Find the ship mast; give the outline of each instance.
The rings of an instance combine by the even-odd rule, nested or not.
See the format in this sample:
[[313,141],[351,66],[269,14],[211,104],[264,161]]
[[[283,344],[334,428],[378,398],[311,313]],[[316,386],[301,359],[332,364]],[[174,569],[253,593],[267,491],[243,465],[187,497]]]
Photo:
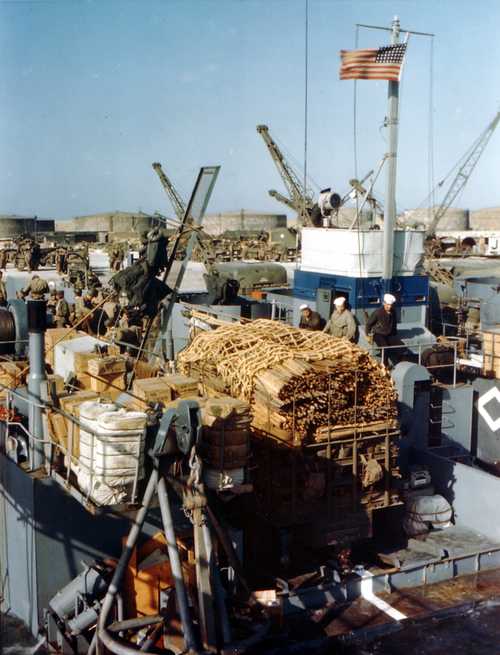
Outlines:
[[[394,231],[396,219],[396,200],[395,196],[396,188],[397,161],[398,125],[399,81],[388,81],[388,109],[386,123],[388,130],[388,151],[386,155],[387,165],[386,191],[384,217],[384,246],[383,269],[383,281],[384,291],[390,291],[393,273],[394,245]],[[392,32],[391,44],[399,44],[400,36],[400,24],[399,17],[394,17],[392,24]]]

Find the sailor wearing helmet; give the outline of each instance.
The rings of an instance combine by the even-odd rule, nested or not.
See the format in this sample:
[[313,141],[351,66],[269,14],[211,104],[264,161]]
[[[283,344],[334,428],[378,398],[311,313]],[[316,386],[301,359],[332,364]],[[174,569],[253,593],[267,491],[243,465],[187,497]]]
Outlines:
[[334,337],[341,338],[345,338],[350,341],[354,341],[356,337],[357,327],[354,317],[346,305],[346,300],[343,296],[339,296],[334,301],[335,309],[325,327],[323,331]]

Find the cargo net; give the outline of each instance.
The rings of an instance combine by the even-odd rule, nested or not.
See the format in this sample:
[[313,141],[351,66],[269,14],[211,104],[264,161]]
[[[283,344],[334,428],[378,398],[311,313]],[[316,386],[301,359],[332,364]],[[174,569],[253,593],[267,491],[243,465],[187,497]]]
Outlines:
[[244,324],[228,324],[198,335],[178,357],[178,365],[181,372],[199,378],[208,390],[212,389],[248,401],[252,407],[253,426],[285,440],[302,441],[308,439],[319,441],[330,438],[333,430],[391,423],[393,428],[396,415],[396,396],[391,378],[383,367],[363,349],[343,339],[338,339],[321,332],[306,331],[270,320],[259,320]]

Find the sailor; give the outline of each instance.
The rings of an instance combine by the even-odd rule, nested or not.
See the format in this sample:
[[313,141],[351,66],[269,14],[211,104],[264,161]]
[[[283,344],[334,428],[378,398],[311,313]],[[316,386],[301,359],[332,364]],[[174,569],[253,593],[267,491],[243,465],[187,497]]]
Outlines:
[[311,309],[308,304],[304,304],[299,307],[301,313],[299,325],[299,328],[308,330],[315,331],[321,330],[323,324],[323,320],[319,314]]
[[[394,306],[397,299],[392,294],[386,293],[383,298],[383,306],[373,312],[366,323],[366,332],[369,341],[374,341],[377,346],[381,347],[400,346],[404,344],[397,335],[397,319]],[[390,348],[383,354],[383,360],[388,361],[393,365],[400,361],[402,352],[397,348]]]
[[357,330],[356,322],[352,313],[346,306],[346,299],[342,295],[334,299],[335,308],[323,331],[331,336],[339,338],[345,338],[350,341],[355,341]]
[[55,309],[55,314],[56,324],[58,328],[62,328],[69,325],[70,309],[68,302],[65,299],[63,290],[59,290],[57,293],[57,303]]
[[43,279],[37,274],[34,274],[29,284],[21,292],[24,298],[29,295],[31,299],[36,300],[45,300],[45,294],[49,292],[49,287],[47,281]]
[[4,280],[2,271],[0,269],[0,306],[6,306],[7,304],[7,294],[6,285]]

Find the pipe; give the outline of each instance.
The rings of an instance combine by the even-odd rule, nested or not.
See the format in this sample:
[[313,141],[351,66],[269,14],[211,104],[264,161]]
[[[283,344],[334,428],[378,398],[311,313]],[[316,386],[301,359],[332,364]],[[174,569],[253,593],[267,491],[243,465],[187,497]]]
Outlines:
[[158,463],[155,461],[155,466],[150,476],[144,495],[141,507],[137,514],[133,525],[127,538],[126,544],[116,568],[111,582],[103,602],[97,630],[98,634],[98,640],[103,643],[108,650],[118,655],[135,655],[137,650],[128,646],[117,643],[108,631],[107,626],[107,620],[110,612],[120,588],[121,582],[125,573],[145,520],[150,505],[157,488],[158,482]]
[[163,477],[159,479],[158,488],[158,496],[170,563],[175,585],[177,601],[182,624],[185,641],[187,649],[197,652],[197,647],[196,640],[190,614],[187,594],[184,582],[181,562],[177,545],[175,532],[165,479]]
[[163,622],[164,618],[161,614],[152,616],[137,617],[120,621],[116,621],[108,626],[108,631],[114,633],[129,630],[138,630],[142,628],[162,622]]
[[32,453],[31,462],[33,471],[44,465],[45,458],[44,445],[39,441],[43,436],[44,429],[40,405],[41,401],[41,382],[46,381],[45,364],[45,339],[44,335],[46,330],[46,300],[30,300],[27,303],[28,319],[29,347],[28,401],[34,400],[36,402],[29,402],[29,432],[39,439],[31,444]]
[[152,647],[153,647],[160,636],[163,630],[164,626],[162,622],[155,627],[150,635],[144,642],[140,647],[140,652],[149,652]]

